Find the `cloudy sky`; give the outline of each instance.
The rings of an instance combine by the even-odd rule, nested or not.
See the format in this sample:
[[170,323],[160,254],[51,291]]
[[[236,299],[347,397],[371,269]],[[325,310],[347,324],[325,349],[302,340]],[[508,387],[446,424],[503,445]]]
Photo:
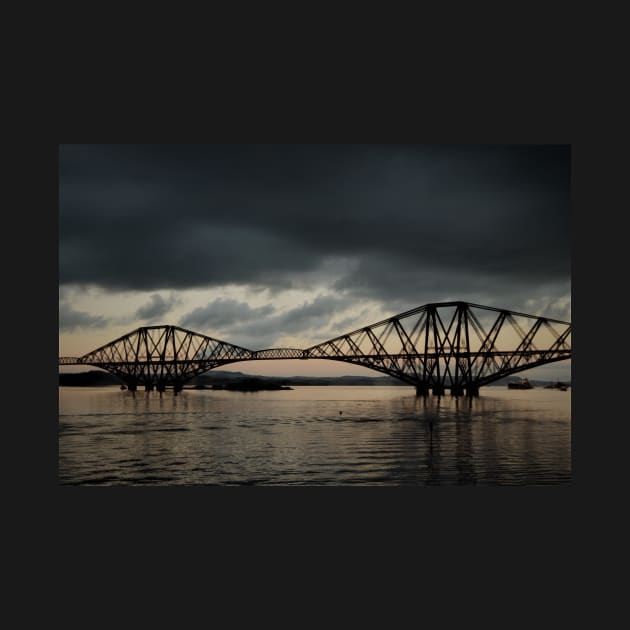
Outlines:
[[[142,325],[174,324],[252,349],[275,347],[306,347],[428,302],[460,300],[571,321],[571,269],[570,146],[550,145],[237,145],[60,145],[59,160],[59,353],[64,356],[79,356]],[[372,374],[361,368],[322,361],[235,363],[231,369],[260,374]]]

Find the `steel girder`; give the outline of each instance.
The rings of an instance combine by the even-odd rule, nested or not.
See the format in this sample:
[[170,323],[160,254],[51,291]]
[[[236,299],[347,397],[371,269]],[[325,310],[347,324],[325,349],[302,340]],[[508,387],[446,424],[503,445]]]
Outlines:
[[478,388],[506,376],[540,365],[571,358],[571,324],[563,321],[463,302],[449,302],[422,306],[305,349],[281,348],[250,350],[175,326],[158,326],[142,327],[79,358],[61,357],[59,365],[86,364],[103,368],[119,376],[132,388],[140,386],[163,389],[167,384],[179,389],[186,380],[218,366],[240,361],[278,359],[329,359],[360,365],[392,376],[417,387],[418,392],[443,393],[447,387],[453,393],[478,392]]
[[449,302],[422,306],[307,349],[308,358],[324,358],[357,364],[388,374],[424,390],[431,388],[439,393],[447,388],[457,392],[467,389],[471,391],[504,377],[539,365],[571,358],[571,323],[463,302]]
[[[150,388],[164,389],[168,385],[177,388],[192,377],[224,364],[250,359],[252,354],[250,350],[175,326],[151,326],[139,328],[77,359],[74,364],[86,364],[102,368],[120,377],[133,389],[141,385]],[[60,364],[70,364],[66,358],[60,358]]]

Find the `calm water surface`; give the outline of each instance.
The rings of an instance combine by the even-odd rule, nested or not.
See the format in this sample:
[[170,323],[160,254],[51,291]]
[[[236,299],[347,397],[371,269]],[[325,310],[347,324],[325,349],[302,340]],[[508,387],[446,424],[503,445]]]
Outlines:
[[539,388],[521,391],[498,387],[483,387],[479,399],[452,396],[417,398],[412,387],[327,387],[296,387],[291,391],[249,393],[205,390],[185,390],[175,397],[172,392],[127,392],[114,387],[85,388],[59,387],[59,483],[86,485],[196,485],[200,484],[241,485],[516,485],[569,484],[571,480],[571,393]]

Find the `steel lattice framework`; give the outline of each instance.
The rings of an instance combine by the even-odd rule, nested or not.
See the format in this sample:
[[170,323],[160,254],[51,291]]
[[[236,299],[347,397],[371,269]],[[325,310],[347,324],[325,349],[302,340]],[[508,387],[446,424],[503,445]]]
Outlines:
[[84,364],[99,367],[119,376],[133,390],[142,385],[149,390],[155,388],[162,391],[168,386],[172,386],[177,390],[181,390],[184,382],[195,376],[221,365],[251,359],[253,353],[247,349],[175,326],[149,326],[139,328],[79,358],[60,358],[59,365]]
[[102,368],[120,376],[133,391],[142,384],[147,389],[173,387],[177,391],[192,377],[219,366],[240,361],[277,359],[325,359],[342,361],[362,366],[390,375],[415,386],[418,394],[443,394],[447,388],[454,394],[476,395],[481,387],[506,376],[544,364],[571,358],[571,323],[553,319],[463,302],[447,302],[422,306],[305,349],[281,348],[250,350],[175,326],[156,326],[142,327],[79,358],[61,357],[59,365],[86,364]]
[[418,393],[443,393],[447,387],[455,395],[466,391],[475,395],[481,387],[506,376],[547,363],[571,358],[571,324],[567,322],[462,302],[448,302],[422,306],[307,349],[308,358],[324,358],[345,361],[367,367],[395,377],[417,387]]

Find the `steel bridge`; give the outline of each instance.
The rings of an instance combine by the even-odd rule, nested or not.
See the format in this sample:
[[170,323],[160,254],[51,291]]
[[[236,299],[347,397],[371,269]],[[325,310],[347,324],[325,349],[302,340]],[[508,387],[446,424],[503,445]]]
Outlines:
[[415,387],[417,395],[443,395],[447,389],[454,395],[478,395],[480,387],[507,376],[541,365],[571,358],[571,323],[553,319],[458,301],[427,304],[304,349],[282,348],[252,350],[172,325],[141,327],[80,357],[59,357],[59,365],[88,365],[104,369],[120,377],[132,392],[143,385],[146,390],[164,391],[168,385],[178,392],[189,379],[217,367],[241,361],[298,359],[323,359],[341,361],[369,368],[396,378]]

